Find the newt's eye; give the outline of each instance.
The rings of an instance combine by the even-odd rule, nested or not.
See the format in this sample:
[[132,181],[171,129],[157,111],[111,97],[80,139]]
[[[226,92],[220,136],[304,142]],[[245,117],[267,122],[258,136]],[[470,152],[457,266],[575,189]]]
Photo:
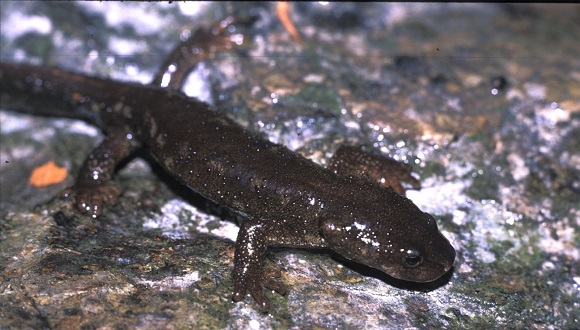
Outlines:
[[410,249],[406,251],[406,255],[403,257],[403,261],[404,265],[410,268],[413,268],[419,266],[423,261],[423,257],[419,251],[412,249]]

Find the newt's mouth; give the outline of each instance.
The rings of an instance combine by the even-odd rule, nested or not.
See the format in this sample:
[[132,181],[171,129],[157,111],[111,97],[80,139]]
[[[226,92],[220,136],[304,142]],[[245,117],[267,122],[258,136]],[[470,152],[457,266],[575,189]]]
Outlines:
[[439,246],[433,248],[434,252],[429,256],[429,259],[426,265],[430,263],[429,268],[432,271],[421,279],[423,280],[417,282],[429,282],[434,281],[441,277],[449,271],[453,266],[456,255],[456,251],[447,239],[442,235],[443,240]]
[[456,255],[456,251],[446,238],[442,235],[439,244],[431,244],[428,248],[423,260],[421,264],[415,267],[411,268],[403,266],[393,267],[378,267],[384,272],[395,278],[407,281],[422,283],[426,283],[434,281],[446,274],[453,266]]

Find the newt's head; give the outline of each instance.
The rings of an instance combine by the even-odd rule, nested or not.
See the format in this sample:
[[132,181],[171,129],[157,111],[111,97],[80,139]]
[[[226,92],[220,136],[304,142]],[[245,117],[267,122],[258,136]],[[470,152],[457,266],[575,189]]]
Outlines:
[[435,220],[430,214],[423,212],[408,199],[395,193],[390,189],[381,189],[382,192],[373,189],[374,194],[366,195],[366,200],[356,201],[346,207],[351,210],[344,215],[325,222],[322,227],[322,234],[331,249],[349,259],[378,269],[395,278],[416,282],[432,282],[448,272],[453,265],[456,253],[450,243],[439,231]]

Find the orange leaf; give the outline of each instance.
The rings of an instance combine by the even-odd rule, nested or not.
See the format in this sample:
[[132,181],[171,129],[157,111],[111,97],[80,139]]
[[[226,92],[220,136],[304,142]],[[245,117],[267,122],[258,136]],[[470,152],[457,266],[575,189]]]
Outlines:
[[296,43],[300,44],[301,40],[300,36],[293,23],[292,19],[290,17],[291,5],[287,2],[278,2],[276,8],[277,13],[278,17],[286,31],[289,33]]
[[45,164],[37,167],[33,170],[29,178],[29,183],[36,187],[43,187],[59,183],[65,180],[67,176],[67,168],[57,166],[54,161],[50,161]]

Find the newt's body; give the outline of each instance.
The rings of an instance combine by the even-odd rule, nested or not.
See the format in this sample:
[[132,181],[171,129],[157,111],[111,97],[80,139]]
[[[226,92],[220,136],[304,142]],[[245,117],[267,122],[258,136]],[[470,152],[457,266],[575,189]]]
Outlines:
[[[206,104],[175,91],[158,87],[112,81],[59,70],[22,64],[0,63],[1,108],[35,114],[83,119],[101,128],[107,134],[103,143],[93,151],[80,171],[76,184],[70,190],[75,196],[77,207],[97,217],[105,205],[116,202],[118,192],[112,180],[115,166],[139,147],[147,148],[165,170],[187,186],[204,196],[244,215],[248,219],[242,225],[237,239],[234,272],[234,300],[240,301],[248,290],[265,311],[269,308],[268,301],[263,292],[264,287],[284,293],[283,285],[263,274],[262,261],[267,247],[329,248],[347,258],[378,269],[396,278],[419,282],[433,281],[451,269],[456,253],[446,238],[439,232],[434,218],[418,209],[409,199],[371,179],[383,177],[399,192],[403,192],[398,178],[388,177],[390,170],[398,172],[397,176],[412,180],[406,169],[396,163],[365,154],[353,148],[346,148],[334,157],[329,170],[317,165],[284,147],[275,144],[249,133],[229,119],[218,114]],[[222,37],[214,33],[204,32],[194,35],[204,47],[212,41],[207,36]],[[162,69],[154,82],[160,84],[164,74]],[[179,86],[182,82],[173,80],[163,85]]]

